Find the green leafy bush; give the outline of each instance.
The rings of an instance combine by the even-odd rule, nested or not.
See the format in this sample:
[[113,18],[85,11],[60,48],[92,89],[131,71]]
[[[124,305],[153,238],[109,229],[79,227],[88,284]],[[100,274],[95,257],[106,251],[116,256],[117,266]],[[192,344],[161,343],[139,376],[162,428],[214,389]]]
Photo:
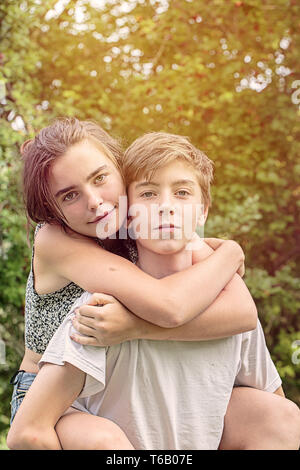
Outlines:
[[27,244],[26,223],[22,207],[19,144],[56,116],[69,115],[96,120],[111,133],[122,137],[125,145],[144,132],[160,130],[189,136],[194,144],[206,152],[215,164],[215,182],[213,188],[213,201],[206,228],[206,235],[233,238],[241,244],[246,254],[246,282],[255,300],[271,354],[282,378],[286,395],[300,405],[300,375],[296,340],[300,340],[299,309],[299,193],[299,108],[292,95],[295,91],[294,82],[297,78],[299,36],[296,23],[300,8],[297,2],[281,0],[231,2],[216,0],[209,2],[190,1],[174,2],[133,2],[109,1],[98,7],[89,2],[71,0],[58,5],[56,0],[48,0],[44,2],[4,0],[0,6],[0,227],[1,231],[0,300],[0,334],[6,344],[6,364],[1,364],[0,391],[0,431],[5,433],[9,424],[9,405],[11,390],[8,379],[20,362],[23,349],[25,283],[30,264],[30,249]]

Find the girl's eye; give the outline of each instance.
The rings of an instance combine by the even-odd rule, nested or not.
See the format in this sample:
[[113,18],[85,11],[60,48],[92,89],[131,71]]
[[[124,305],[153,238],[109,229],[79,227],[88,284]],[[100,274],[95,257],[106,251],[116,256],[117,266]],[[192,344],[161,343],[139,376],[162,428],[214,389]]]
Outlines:
[[154,194],[153,192],[149,191],[146,192],[141,195],[141,197],[148,198],[152,197]]
[[71,192],[69,193],[65,196],[63,200],[68,202],[73,200],[74,199],[75,199],[77,193],[75,192]]
[[95,178],[95,182],[98,183],[102,183],[105,179],[107,175],[106,174],[102,174],[100,175],[99,175]]

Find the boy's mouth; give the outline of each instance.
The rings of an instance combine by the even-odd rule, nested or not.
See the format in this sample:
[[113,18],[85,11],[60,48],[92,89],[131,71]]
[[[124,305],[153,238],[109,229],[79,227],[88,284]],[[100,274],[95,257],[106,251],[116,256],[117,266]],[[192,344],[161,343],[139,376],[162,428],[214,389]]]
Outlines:
[[159,225],[156,229],[157,230],[172,230],[172,231],[176,229],[180,229],[180,227],[173,224],[163,224]]

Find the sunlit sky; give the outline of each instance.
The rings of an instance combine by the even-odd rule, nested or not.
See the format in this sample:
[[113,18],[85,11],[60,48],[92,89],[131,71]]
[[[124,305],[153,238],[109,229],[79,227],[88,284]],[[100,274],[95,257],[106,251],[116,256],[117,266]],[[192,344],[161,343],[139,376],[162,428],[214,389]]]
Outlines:
[[[111,6],[111,12],[116,18],[116,25],[119,29],[112,33],[110,37],[105,38],[106,42],[116,43],[120,38],[125,39],[129,35],[130,31],[128,27],[122,29],[122,19],[117,17],[131,12],[137,4],[143,4],[146,0],[126,0],[120,2],[119,0],[78,0],[77,5],[71,8],[70,12],[75,22],[76,31],[80,31],[87,29],[86,20],[85,5],[89,4],[94,8],[100,11],[104,9],[107,5]],[[272,81],[273,70],[261,61],[255,63],[250,53],[245,52],[244,62],[253,65],[253,72],[245,76],[241,76],[236,72],[233,77],[238,81],[234,91],[239,93],[246,89],[251,89],[257,92],[263,91]],[[276,51],[274,59],[276,65],[275,72],[282,80],[291,73],[290,69],[284,66],[284,51],[290,46],[290,38],[284,36],[280,41],[280,50]],[[58,0],[45,16],[46,22],[53,18],[58,18],[71,1],[69,0]],[[151,73],[153,64],[149,63],[142,63],[142,57],[143,53],[138,49],[134,49],[136,57],[140,57],[140,63],[134,64],[134,68],[147,76]],[[148,0],[155,8],[157,14],[163,14],[169,7],[169,0]],[[234,58],[238,51],[229,49],[226,38],[220,39],[220,46],[224,54],[229,58]],[[24,124],[20,116],[13,115],[10,118],[12,125],[15,130],[23,130]],[[108,55],[103,59],[108,63],[114,58]],[[213,69],[215,65],[213,61],[205,65],[209,68]],[[40,105],[45,111],[48,106],[49,102],[45,102]],[[182,0],[191,4],[194,0]],[[20,8],[25,7],[26,2],[20,4]],[[200,15],[199,21],[205,21]],[[0,95],[4,93],[0,86]],[[92,34],[97,38],[97,31]],[[41,0],[35,0],[39,4]],[[104,39],[101,35],[100,40]]]
[[[138,4],[143,4],[145,0],[129,0],[120,2],[117,0],[88,0],[84,1],[78,1],[77,5],[74,9],[74,19],[78,26],[78,30],[84,29],[85,15],[84,5],[88,3],[95,8],[101,10],[107,5],[111,5],[113,12],[116,16],[128,13]],[[236,87],[237,93],[247,88],[260,92],[272,81],[272,70],[264,65],[261,61],[255,65],[260,69],[260,73],[250,76],[244,77],[240,77],[240,82]],[[282,77],[289,75],[292,71],[283,65],[284,55],[281,51],[275,52],[275,62],[278,66],[276,69],[276,74]],[[70,2],[70,0],[58,0],[53,9],[49,10],[45,18],[47,20],[59,16]],[[150,0],[150,3],[156,6],[156,12],[160,14],[167,10],[169,6],[168,0]],[[229,51],[225,38],[221,40],[221,45],[224,55],[230,55],[234,56],[238,51]],[[290,42],[290,38],[281,38],[280,45],[281,50],[286,50],[289,46]],[[111,37],[107,39],[107,42],[114,42],[120,38],[116,31]],[[249,63],[253,60],[250,54],[246,54],[244,58],[244,63]],[[150,65],[144,69],[146,74],[150,72]],[[206,65],[210,68],[214,68],[214,63]],[[185,0],[186,2],[190,3],[194,0]],[[109,61],[109,56],[105,61]],[[202,17],[198,17],[200,18],[202,22]],[[237,75],[235,78],[239,78]]]

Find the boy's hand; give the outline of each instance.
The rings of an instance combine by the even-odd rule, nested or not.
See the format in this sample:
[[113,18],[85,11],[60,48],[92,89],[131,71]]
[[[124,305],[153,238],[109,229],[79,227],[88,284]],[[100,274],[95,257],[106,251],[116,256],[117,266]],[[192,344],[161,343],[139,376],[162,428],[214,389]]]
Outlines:
[[214,250],[218,249],[221,245],[226,244],[228,247],[230,249],[239,251],[241,256],[241,264],[237,272],[241,277],[243,277],[245,273],[245,266],[244,262],[245,260],[245,256],[243,251],[240,245],[236,242],[232,240],[227,240],[215,238],[206,238],[205,237],[204,242],[208,245]]
[[140,332],[140,327],[143,323],[141,319],[134,315],[113,297],[105,294],[94,293],[91,298],[88,305],[83,305],[76,310],[76,316],[73,320],[73,327],[80,333],[88,336],[82,336],[78,333],[71,336],[73,340],[82,345],[104,346],[108,346],[121,343],[128,340],[136,338]]

